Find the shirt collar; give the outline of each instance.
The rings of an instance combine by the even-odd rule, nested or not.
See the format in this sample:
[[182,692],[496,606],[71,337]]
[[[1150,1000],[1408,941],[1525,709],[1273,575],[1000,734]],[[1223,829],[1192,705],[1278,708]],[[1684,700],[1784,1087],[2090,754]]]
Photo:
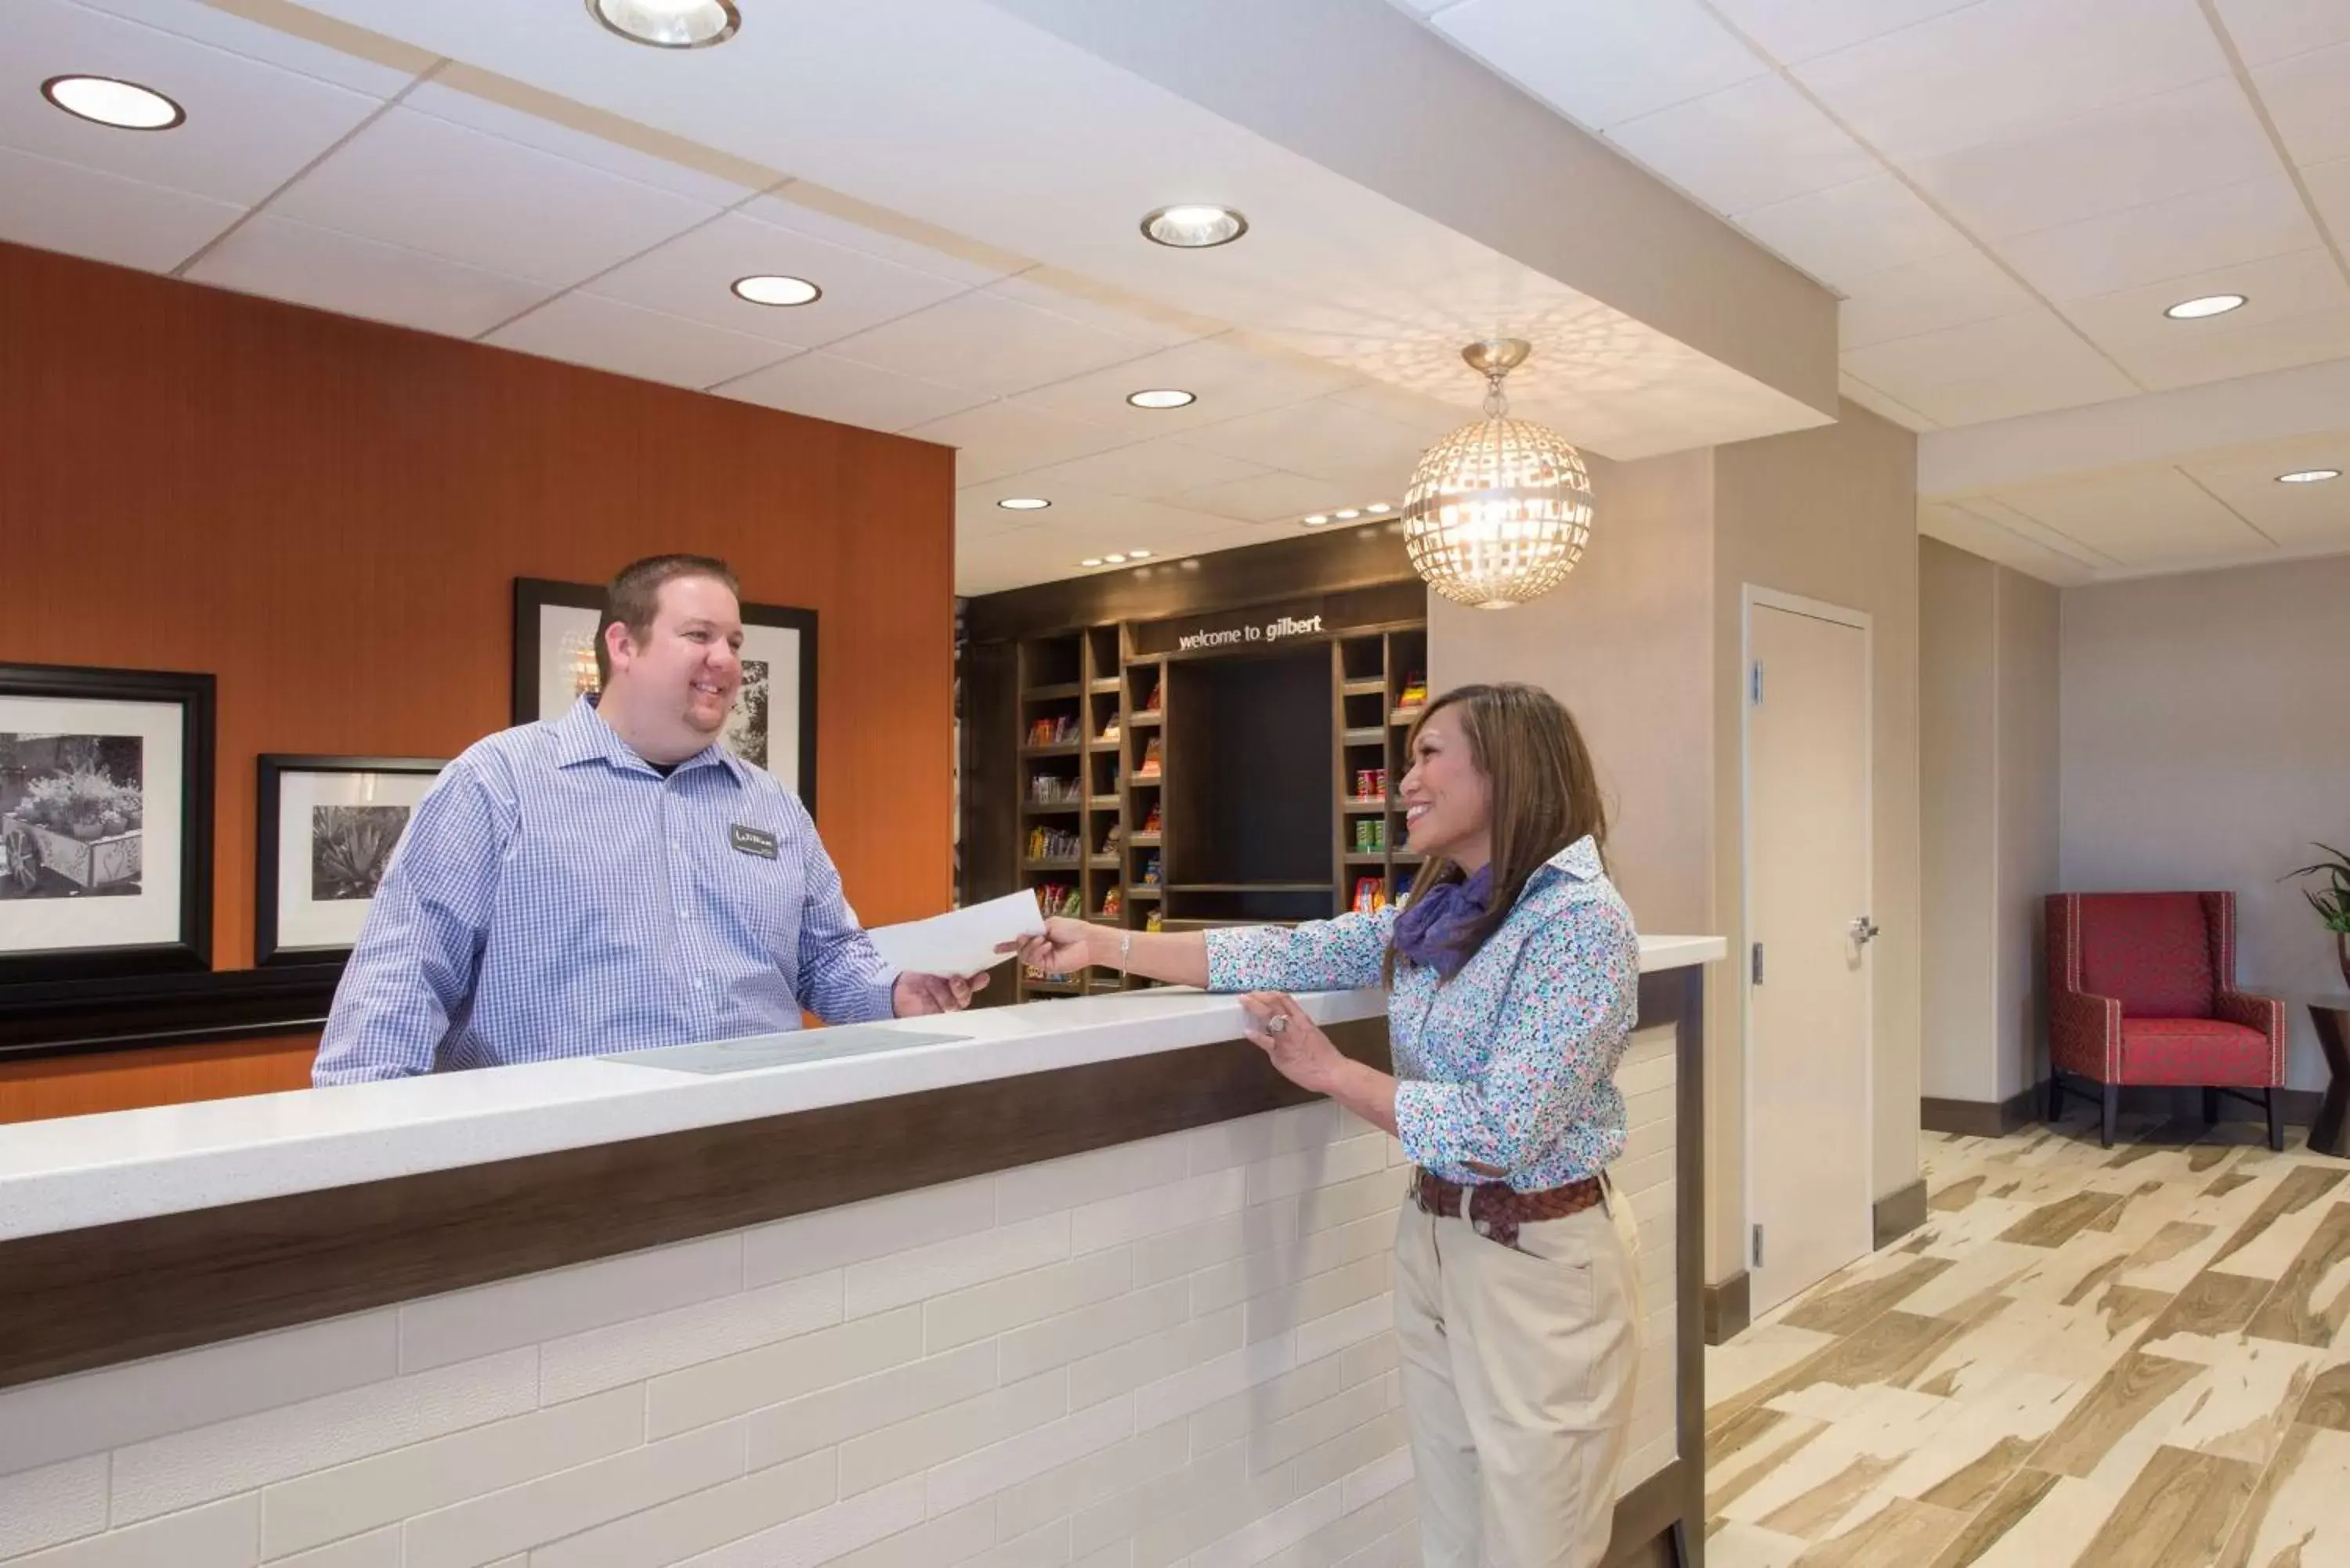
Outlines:
[[1586,836],[1566,846],[1544,862],[1544,869],[1555,871],[1581,881],[1589,881],[1604,873],[1604,865],[1597,843],[1592,836]]
[[[582,695],[567,713],[553,724],[557,740],[556,765],[564,768],[587,761],[602,761],[619,770],[653,770],[600,716],[593,695]],[[748,783],[747,765],[723,743],[715,743],[681,763],[674,773],[712,763],[724,767],[738,783]]]

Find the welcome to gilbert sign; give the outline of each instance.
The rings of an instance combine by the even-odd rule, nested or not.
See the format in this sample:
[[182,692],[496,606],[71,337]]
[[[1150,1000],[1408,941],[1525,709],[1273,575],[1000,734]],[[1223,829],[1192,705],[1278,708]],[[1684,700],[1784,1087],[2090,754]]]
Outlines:
[[1417,580],[1408,585],[1379,585],[1370,588],[1313,596],[1277,604],[1211,611],[1132,625],[1132,651],[1140,657],[1264,652],[1299,642],[1315,640],[1419,619],[1425,615],[1423,590]]

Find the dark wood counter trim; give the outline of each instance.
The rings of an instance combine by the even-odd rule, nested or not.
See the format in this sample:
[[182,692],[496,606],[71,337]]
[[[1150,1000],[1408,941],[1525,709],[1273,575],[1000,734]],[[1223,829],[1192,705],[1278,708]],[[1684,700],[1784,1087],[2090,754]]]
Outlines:
[[[712,1127],[0,1242],[0,1387],[406,1301],[1271,1110],[1311,1097],[1273,1073],[1255,1046],[1237,1041]],[[1387,1065],[1384,1020],[1336,1025],[1330,1033],[1352,1056]]]

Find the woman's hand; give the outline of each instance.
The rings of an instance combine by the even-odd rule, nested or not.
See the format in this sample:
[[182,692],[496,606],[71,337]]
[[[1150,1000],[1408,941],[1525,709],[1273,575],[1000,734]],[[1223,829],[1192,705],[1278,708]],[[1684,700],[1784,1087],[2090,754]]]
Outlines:
[[1250,992],[1240,999],[1249,1021],[1245,1028],[1246,1038],[1266,1052],[1274,1068],[1300,1086],[1317,1093],[1330,1093],[1337,1068],[1347,1059],[1290,995],[1279,992]]
[[1098,929],[1078,919],[1057,917],[1047,919],[1044,933],[1001,945],[997,950],[1016,952],[1020,961],[1045,974],[1066,974],[1094,963],[1092,937]]

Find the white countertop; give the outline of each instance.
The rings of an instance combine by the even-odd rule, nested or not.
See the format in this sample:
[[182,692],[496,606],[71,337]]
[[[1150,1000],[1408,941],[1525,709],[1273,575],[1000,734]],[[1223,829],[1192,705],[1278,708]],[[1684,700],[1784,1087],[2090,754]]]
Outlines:
[[[966,1039],[712,1076],[596,1057],[0,1126],[0,1241],[563,1150],[1184,1048],[1240,1037],[1238,1000],[1170,988],[1041,1002],[870,1026],[918,1035],[952,1033]],[[1723,938],[1642,938],[1642,971],[1679,968],[1722,958]],[[1302,996],[1307,1013],[1324,1024],[1379,1015],[1386,997],[1374,989]]]

